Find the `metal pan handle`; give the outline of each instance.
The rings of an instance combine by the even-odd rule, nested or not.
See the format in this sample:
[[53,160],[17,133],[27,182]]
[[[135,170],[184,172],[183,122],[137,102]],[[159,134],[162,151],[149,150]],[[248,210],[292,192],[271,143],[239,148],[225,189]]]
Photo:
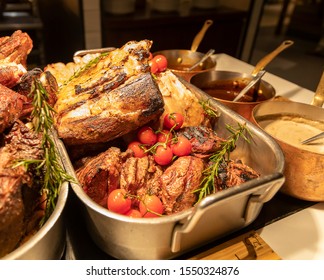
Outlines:
[[[272,198],[282,185],[284,181],[284,177],[282,173],[275,173],[256,180],[255,185],[249,185],[246,190],[242,191],[235,188],[209,196],[200,202],[191,216],[186,220],[176,225],[173,231],[171,246],[171,251],[174,253],[187,250],[211,241],[217,238],[246,226],[255,220],[261,210],[263,204]],[[238,207],[236,215],[232,217],[232,220],[224,221],[225,213],[220,213],[227,207]],[[238,204],[243,203],[242,209],[232,201],[238,201]],[[210,218],[206,222],[206,217]],[[253,183],[251,181],[247,183]]]

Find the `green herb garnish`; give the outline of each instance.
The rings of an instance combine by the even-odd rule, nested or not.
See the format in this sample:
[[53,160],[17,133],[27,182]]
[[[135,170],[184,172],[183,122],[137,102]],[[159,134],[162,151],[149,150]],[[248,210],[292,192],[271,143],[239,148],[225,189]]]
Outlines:
[[203,172],[203,179],[200,185],[200,188],[195,191],[199,193],[198,202],[205,197],[215,192],[215,179],[217,178],[220,165],[224,162],[229,162],[230,153],[235,149],[237,140],[241,137],[242,138],[249,143],[250,141],[248,137],[243,133],[247,132],[251,136],[250,132],[245,125],[238,124],[238,128],[234,128],[226,124],[227,129],[231,134],[226,141],[221,144],[221,149],[209,157],[209,166]]
[[14,167],[23,165],[27,171],[31,169],[36,172],[41,184],[42,184],[41,193],[46,195],[46,204],[45,213],[40,223],[40,227],[46,222],[55,208],[61,186],[64,181],[74,181],[74,178],[68,175],[62,166],[55,144],[52,138],[52,132],[54,110],[48,103],[48,94],[42,84],[38,79],[34,79],[32,83],[30,96],[33,96],[33,110],[31,113],[33,128],[36,133],[41,133],[42,137],[41,142],[41,148],[44,154],[42,159],[25,160],[23,159],[17,162]]
[[81,72],[82,73],[94,65],[96,65],[102,57],[108,56],[109,52],[105,52],[103,53],[102,53],[98,56],[94,58],[87,63],[83,66],[78,69],[69,79],[64,82],[61,86],[62,87],[66,85],[72,80],[80,76]]

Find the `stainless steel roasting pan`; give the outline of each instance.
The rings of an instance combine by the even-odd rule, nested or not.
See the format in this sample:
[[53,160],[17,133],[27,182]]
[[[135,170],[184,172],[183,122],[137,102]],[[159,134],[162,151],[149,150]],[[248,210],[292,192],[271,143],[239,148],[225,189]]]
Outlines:
[[[214,130],[220,135],[226,137],[229,133],[225,127],[226,123],[233,126],[245,123],[253,135],[253,140],[250,144],[242,140],[238,140],[236,148],[231,157],[233,159],[237,158],[261,173],[261,177],[247,182],[241,185],[216,193],[202,200],[196,207],[178,214],[157,218],[136,219],[111,212],[92,201],[78,184],[71,184],[73,190],[83,206],[81,210],[84,216],[89,234],[98,247],[109,255],[119,259],[171,259],[193,249],[208,243],[245,227],[254,221],[259,214],[264,203],[270,200],[280,188],[284,181],[284,156],[279,146],[271,137],[236,113],[215,100],[211,99],[210,104],[219,111],[220,116]],[[65,150],[63,143],[61,143],[61,152],[66,154],[63,158],[65,168],[71,175],[75,176],[74,170]],[[182,82],[196,94],[200,100],[208,100],[209,96],[194,86],[182,80]]]

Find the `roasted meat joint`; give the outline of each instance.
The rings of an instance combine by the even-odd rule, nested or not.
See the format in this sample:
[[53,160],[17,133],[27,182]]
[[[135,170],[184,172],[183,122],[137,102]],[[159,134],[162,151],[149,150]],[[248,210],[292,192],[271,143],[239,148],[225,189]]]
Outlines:
[[[27,57],[32,48],[32,42],[27,33],[16,31],[10,37],[0,38],[0,158],[0,257],[12,251],[25,241],[44,224],[53,211],[62,181],[77,182],[84,192],[95,202],[110,211],[131,217],[148,218],[174,214],[189,209],[206,196],[241,184],[260,176],[258,172],[246,165],[239,159],[232,159],[231,154],[239,137],[249,141],[249,132],[243,124],[227,127],[227,136],[219,135],[214,131],[220,113],[208,104],[208,100],[202,100],[180,79],[167,68],[167,60],[162,57],[153,57],[150,51],[153,42],[149,40],[131,41],[120,47],[109,51],[73,57],[73,61],[66,64],[60,62],[49,64],[43,69],[27,69]],[[63,145],[76,173],[68,175],[59,159],[60,154],[53,139],[57,135]]]

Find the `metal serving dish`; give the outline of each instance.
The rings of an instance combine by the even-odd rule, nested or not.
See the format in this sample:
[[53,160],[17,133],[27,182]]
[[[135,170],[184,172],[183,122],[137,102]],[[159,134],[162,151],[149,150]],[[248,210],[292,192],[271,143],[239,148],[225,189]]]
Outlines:
[[[70,184],[81,203],[82,209],[89,234],[98,247],[109,255],[119,259],[171,259],[197,247],[210,242],[245,227],[255,220],[259,214],[264,203],[270,200],[283,184],[284,157],[279,145],[269,136],[260,129],[217,101],[212,99],[209,104],[219,110],[220,116],[215,130],[222,136],[228,135],[225,124],[234,125],[245,123],[253,134],[253,140],[250,144],[242,140],[238,140],[236,149],[231,158],[239,158],[262,174],[260,178],[252,180],[240,185],[209,196],[203,200],[195,207],[183,212],[165,217],[155,218],[136,219],[114,213],[95,203],[83,190],[78,184]],[[211,99],[208,95],[189,83],[183,81],[199,98],[204,100]],[[63,156],[64,164],[66,169],[71,175],[75,176],[72,165],[67,156]]]
[[[23,244],[13,251],[1,258],[3,260],[51,260],[62,259],[66,245],[66,228],[64,216],[64,210],[68,199],[69,187],[69,182],[63,182],[57,201],[56,207],[51,215],[44,225],[31,237]],[[63,165],[63,161],[62,157],[66,156],[66,154],[61,152],[62,151],[63,143],[58,139],[55,133],[52,138],[59,152],[59,156]]]
[[61,259],[64,253],[66,241],[66,236],[65,232],[66,232],[63,214],[63,212],[68,196],[69,185],[66,181],[62,186],[58,199],[57,204],[54,211],[50,217],[41,229],[26,242],[15,250],[10,253],[6,255],[1,259],[5,260],[50,260]]

